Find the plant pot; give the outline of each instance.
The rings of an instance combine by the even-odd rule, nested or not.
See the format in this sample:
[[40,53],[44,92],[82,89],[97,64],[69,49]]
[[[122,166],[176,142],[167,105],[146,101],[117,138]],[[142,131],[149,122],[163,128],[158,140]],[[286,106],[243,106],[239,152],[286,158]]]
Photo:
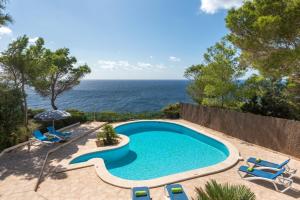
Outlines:
[[104,146],[104,144],[103,140],[99,141],[98,139],[96,142],[96,146],[99,147]]

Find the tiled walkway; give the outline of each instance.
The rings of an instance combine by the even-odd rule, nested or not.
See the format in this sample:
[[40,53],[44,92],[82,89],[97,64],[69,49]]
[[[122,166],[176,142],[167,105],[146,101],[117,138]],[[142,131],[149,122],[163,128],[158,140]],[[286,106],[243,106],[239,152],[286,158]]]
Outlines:
[[[94,144],[92,140],[95,134],[88,136],[54,154],[51,156],[46,171],[49,172],[42,182],[37,192],[33,191],[38,176],[39,170],[42,164],[43,156],[50,147],[37,148],[29,154],[25,151],[19,151],[7,154],[0,159],[0,199],[23,199],[21,200],[48,199],[59,200],[78,199],[117,200],[130,199],[130,190],[115,187],[103,182],[97,175],[93,167],[90,167],[56,174],[52,172],[55,167],[62,160],[77,152],[87,148],[91,148]],[[272,184],[261,182],[250,182],[242,180],[237,173],[238,167],[245,163],[241,162],[234,167],[223,172],[182,182],[181,183],[190,197],[195,196],[194,189],[196,186],[203,187],[208,180],[215,179],[221,183],[229,182],[232,184],[243,184],[251,188],[255,193],[258,200],[285,200],[300,199],[300,176],[299,171],[294,180],[294,185],[293,189],[286,192],[286,194],[282,194],[274,191]],[[229,137],[216,131],[210,130],[210,133],[227,140],[237,147],[244,158],[251,156],[256,156],[277,162],[283,161],[288,156],[276,152]],[[164,200],[163,187],[155,188],[150,190],[153,200]],[[76,130],[87,130],[100,124],[93,123],[88,125],[82,125]],[[300,170],[300,161],[292,158],[291,166]],[[182,120],[179,121],[200,130],[205,128],[195,124]]]

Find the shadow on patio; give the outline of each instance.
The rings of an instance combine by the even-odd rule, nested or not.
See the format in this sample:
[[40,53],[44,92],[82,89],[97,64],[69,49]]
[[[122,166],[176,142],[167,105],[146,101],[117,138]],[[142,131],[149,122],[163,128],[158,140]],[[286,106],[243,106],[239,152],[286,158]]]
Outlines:
[[[13,176],[23,181],[29,181],[36,180],[39,176],[45,157],[48,151],[57,147],[62,144],[58,143],[60,144],[42,145],[41,144],[32,147],[29,153],[26,147],[21,148],[9,153],[4,154],[0,159],[0,180],[3,184],[7,178]],[[41,181],[41,183],[46,176],[56,179],[63,179],[67,177],[66,173],[62,173],[58,176],[52,172],[60,161],[64,159],[68,158],[79,150],[78,145],[84,145],[93,135],[87,135],[74,142],[67,145],[49,155],[44,171]],[[73,137],[76,137],[99,126],[103,124],[102,122],[97,123],[93,122],[91,123],[87,123],[70,129],[73,133]]]

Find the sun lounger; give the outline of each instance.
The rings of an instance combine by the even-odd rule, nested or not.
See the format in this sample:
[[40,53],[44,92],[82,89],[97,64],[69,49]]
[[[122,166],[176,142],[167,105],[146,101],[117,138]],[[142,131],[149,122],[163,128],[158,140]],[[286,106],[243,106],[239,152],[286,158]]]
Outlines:
[[132,188],[132,194],[131,192],[132,200],[151,200],[150,196],[150,192],[148,187],[136,187]]
[[288,166],[290,159],[288,159],[280,164],[275,163],[264,160],[258,159],[259,158],[250,157],[249,159],[248,157],[247,163],[250,167],[251,164],[253,164],[253,167],[261,167],[273,169],[277,171],[283,168],[284,166],[285,170],[286,168],[285,173],[289,175],[288,179],[289,178],[292,178],[295,174],[297,171],[297,169],[293,169]]
[[[241,177],[242,178],[246,180],[263,180],[272,183],[274,186],[276,191],[284,193],[286,191],[291,188],[291,186],[293,182],[293,180],[289,178],[285,178],[283,175],[285,168],[280,169],[280,170],[273,173],[271,172],[263,171],[263,167],[259,169],[246,166],[241,166],[238,171],[238,172]],[[277,184],[284,186],[284,189],[280,190],[278,188]],[[245,174],[243,177],[242,173],[246,173]],[[270,168],[265,168],[268,169]]]
[[184,191],[183,187],[179,184],[170,184],[165,186],[165,193],[167,197],[171,200],[188,200],[188,198],[185,192]]
[[53,135],[58,137],[59,138],[64,140],[65,139],[71,138],[70,137],[71,133],[69,132],[67,132],[63,133],[56,130],[55,130],[53,126],[49,126],[48,128],[47,126],[47,129],[50,135]]
[[39,130],[35,130],[33,133],[34,138],[39,141],[43,143],[49,143],[47,144],[52,143],[61,142],[62,140],[60,138],[56,137],[49,138],[42,134]]

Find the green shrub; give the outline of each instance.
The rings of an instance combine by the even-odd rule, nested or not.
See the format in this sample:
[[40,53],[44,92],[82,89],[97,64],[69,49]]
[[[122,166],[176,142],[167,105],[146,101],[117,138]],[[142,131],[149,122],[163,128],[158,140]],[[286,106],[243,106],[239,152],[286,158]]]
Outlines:
[[106,111],[104,112],[91,113],[91,112],[85,114],[88,120],[91,121],[95,119],[97,121],[116,122],[132,120],[145,119],[159,119],[164,117],[164,116],[162,112],[151,112],[133,113],[120,113],[109,111]]
[[18,144],[23,142],[28,141],[28,140],[31,136],[31,134],[33,130],[32,127],[33,129],[33,124],[29,122],[28,126],[28,130],[26,127],[22,126],[18,127],[18,129],[12,133],[13,138],[14,142],[14,144]]
[[174,119],[178,119],[180,116],[180,104],[178,103],[174,104],[171,104],[166,107],[162,109],[162,111],[164,114],[166,118]]
[[28,108],[28,119],[33,119],[35,115],[36,115],[45,111],[47,110],[43,109],[34,109],[30,108],[29,110]]
[[97,120],[100,121],[115,122],[120,120],[120,118],[127,118],[124,116],[120,116],[120,114],[115,112],[105,111],[107,112],[101,112],[96,114]]
[[254,200],[256,199],[255,195],[250,189],[243,185],[239,185],[219,184],[214,180],[210,180],[212,181],[206,183],[204,191],[202,188],[195,188],[197,195],[198,196],[194,199],[193,197],[193,200]]
[[112,126],[110,125],[105,125],[102,130],[103,131],[100,131],[97,135],[98,142],[99,141],[103,141],[104,145],[111,145],[116,144],[118,143],[118,139],[119,137]]
[[87,121],[88,121],[88,120],[84,112],[78,110],[73,109],[67,110],[65,110],[71,114],[71,117],[67,118],[63,120],[65,124],[70,124],[68,125],[79,122],[82,123],[83,123]]
[[6,85],[0,83],[0,151],[6,148],[16,144],[15,141],[16,141],[14,133],[19,129],[17,128],[23,124],[22,103],[22,99],[20,91],[16,89],[11,88]]

